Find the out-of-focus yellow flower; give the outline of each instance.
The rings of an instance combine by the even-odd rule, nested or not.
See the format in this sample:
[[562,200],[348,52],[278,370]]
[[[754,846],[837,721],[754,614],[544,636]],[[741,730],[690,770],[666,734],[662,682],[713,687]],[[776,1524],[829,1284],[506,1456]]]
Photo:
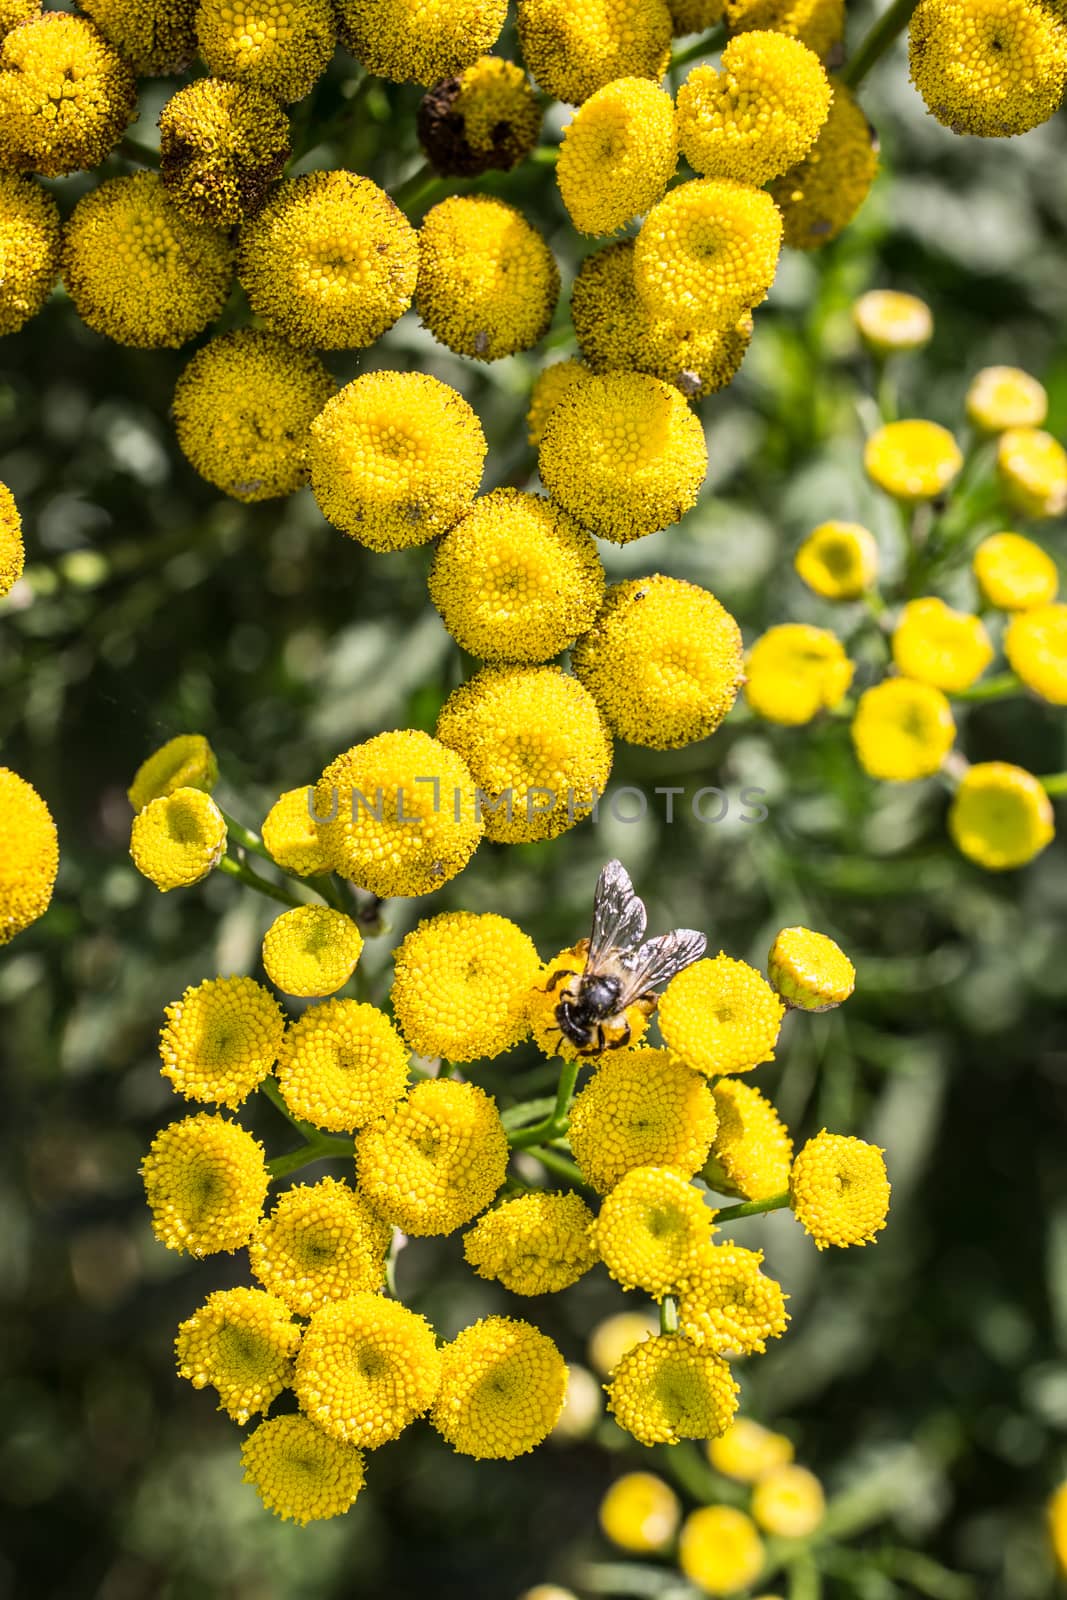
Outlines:
[[551,411],[572,386],[584,380],[590,370],[574,357],[550,365],[541,371],[533,385],[527,417],[528,441],[532,448],[537,448],[541,441],[545,423]]
[[759,1479],[753,1491],[751,1509],[754,1520],[767,1533],[780,1538],[806,1538],[818,1528],[825,1514],[825,1496],[819,1479],[806,1468],[793,1464],[785,1464],[773,1469]]
[[520,0],[517,21],[523,58],[541,90],[564,103],[580,104],[600,88],[620,78],[641,77],[659,83],[668,68],[673,27],[666,0]]
[[9,768],[0,767],[0,948],[43,915],[50,904],[59,862],[58,834],[47,804],[32,786]]
[[[52,195],[29,177],[7,172],[0,174],[0,336],[14,333],[41,310],[56,284],[60,269],[61,239],[59,210]],[[0,594],[7,592],[3,584],[4,562],[0,555]]]
[[998,433],[1008,428],[1021,427],[1039,427],[1045,420],[1048,408],[1047,392],[1039,381],[1021,369],[1005,366],[993,366],[979,371],[972,380],[966,395],[966,408],[969,419],[979,428],[988,433]]
[[758,716],[785,726],[799,726],[811,721],[820,711],[838,708],[848,691],[855,670],[842,644],[832,632],[805,624],[780,624],[768,630],[751,646],[746,659],[745,699]]
[[297,1185],[283,1192],[270,1214],[259,1222],[249,1243],[249,1261],[254,1276],[295,1315],[308,1317],[325,1305],[363,1291],[378,1291],[384,1283],[386,1258],[393,1230],[354,1189],[334,1178],[327,1176],[314,1185]]
[[540,959],[532,940],[516,924],[494,913],[447,912],[422,921],[404,939],[394,954],[395,974],[390,996],[395,1016],[408,1045],[421,1056],[463,1062],[500,1056],[515,1046],[528,1032],[526,1005],[528,992],[540,969]]
[[371,1450],[395,1438],[432,1404],[440,1382],[441,1362],[432,1327],[425,1318],[382,1294],[360,1291],[342,1300],[327,1303],[312,1316],[299,1349],[293,1386],[303,1411],[332,1438]]
[[826,58],[843,37],[845,22],[845,0],[725,0],[724,19],[730,32],[735,33],[753,29],[778,31],[799,39],[821,59]]
[[423,97],[417,116],[417,132],[431,165],[440,175],[470,177],[492,170],[510,170],[529,154],[537,143],[542,119],[541,106],[524,71],[513,62],[486,54],[456,76],[447,76]]
[[222,228],[231,228],[259,208],[291,154],[288,120],[276,101],[263,91],[248,85],[209,78],[199,79],[179,90],[165,105],[159,119],[161,173],[172,201],[193,220]]
[[598,1515],[601,1528],[612,1542],[630,1553],[639,1554],[664,1552],[672,1542],[681,1517],[681,1506],[677,1496],[664,1480],[651,1473],[630,1472],[615,1480],[601,1500]]
[[766,296],[775,275],[782,238],[782,216],[770,196],[760,190],[724,177],[687,182],[672,190],[647,214],[634,249],[634,275],[638,291],[651,314],[679,325],[688,321],[724,327],[760,303]]
[[181,788],[191,788],[211,792],[218,780],[218,766],[215,754],[206,738],[199,734],[177,735],[154,751],[138,768],[127,794],[131,806],[139,813],[151,800],[170,794]]
[[441,1350],[441,1383],[431,1413],[431,1423],[456,1452],[479,1459],[511,1460],[532,1450],[546,1438],[562,1410],[567,1386],[567,1367],[554,1342],[532,1324],[500,1315],[480,1320],[464,1330]]
[[874,537],[866,528],[854,523],[831,521],[817,526],[798,549],[794,562],[797,573],[812,590],[824,598],[837,601],[856,599],[873,586],[878,576],[878,549]]
[[[138,76],[171,76],[185,69],[196,52],[197,44],[195,22],[198,0],[85,0],[80,6],[93,21],[107,40],[131,66]],[[17,0],[23,10],[28,9],[23,0]]]
[[186,988],[180,1000],[167,1007],[160,1037],[161,1072],[177,1092],[189,1099],[237,1108],[268,1074],[277,1059],[285,1029],[285,1017],[274,996],[248,976],[212,979]]
[[988,871],[1001,871],[1023,866],[1036,857],[1054,837],[1054,813],[1048,795],[1038,779],[1022,768],[1003,762],[988,762],[971,765],[959,783],[948,816],[949,833],[962,853]]
[[723,0],[667,0],[675,36],[708,31],[723,19]]
[[354,1503],[365,1481],[361,1451],[329,1437],[305,1416],[295,1412],[264,1421],[245,1439],[241,1455],[245,1482],[255,1487],[265,1507],[281,1518],[305,1525],[309,1522],[341,1515]]
[[198,0],[196,27],[201,56],[213,76],[250,84],[285,102],[304,99],[324,71],[334,51],[336,35],[332,0]]
[[910,601],[903,608],[892,636],[892,653],[895,664],[903,675],[950,693],[966,690],[979,678],[993,658],[993,648],[981,618],[951,609],[939,598],[930,596]]
[[198,1257],[223,1251],[232,1253],[246,1244],[258,1220],[267,1193],[268,1179],[263,1145],[240,1125],[217,1114],[202,1113],[174,1122],[155,1136],[141,1169],[154,1234],[169,1249]]
[[673,101],[663,89],[644,78],[626,77],[607,84],[585,101],[565,129],[556,171],[560,192],[576,229],[584,234],[609,234],[650,209],[662,197],[678,163],[678,138]]
[[707,1158],[717,1126],[715,1104],[706,1080],[664,1050],[620,1049],[606,1056],[572,1103],[569,1136],[574,1158],[596,1192],[606,1194],[628,1171],[643,1166],[669,1167],[687,1179],[699,1172]]
[[711,1465],[722,1474],[745,1483],[755,1483],[766,1474],[792,1461],[794,1452],[792,1443],[785,1435],[774,1432],[749,1417],[738,1416],[720,1437],[708,1442],[707,1453]]
[[338,0],[338,21],[342,42],[363,64],[368,73],[397,83],[414,82],[429,86],[471,67],[498,39],[506,18],[507,0]]
[[300,1329],[290,1319],[289,1309],[281,1299],[257,1289],[240,1287],[212,1293],[194,1315],[180,1325],[175,1344],[178,1373],[198,1389],[211,1385],[219,1394],[219,1407],[242,1426],[254,1412],[267,1411],[275,1398],[288,1386],[292,1375],[292,1360],[300,1341]]
[[792,248],[810,250],[820,248],[839,235],[859,211],[878,173],[878,140],[875,132],[851,91],[838,80],[832,80],[833,96],[829,114],[807,156],[769,184],[769,191],[783,213],[783,242]]
[[1061,1575],[1067,1576],[1067,1481],[1059,1486],[1050,1498],[1047,1509],[1049,1531],[1054,1555]]
[[855,985],[855,970],[852,963],[836,943],[826,935],[798,926],[780,930],[768,955],[768,975],[773,986],[789,1004],[804,1010],[818,1012],[834,1008],[844,1002],[852,993]]
[[51,10],[12,29],[0,43],[0,160],[5,168],[39,173],[49,178],[97,166],[113,151],[136,112],[136,82],[129,66],[90,20]]
[[346,983],[354,971],[363,946],[363,939],[357,924],[345,914],[329,907],[311,904],[283,912],[275,920],[263,940],[262,953],[263,965],[271,982],[284,993],[295,996],[316,998],[333,994]]
[[706,177],[730,178],[759,186],[789,170],[807,155],[829,115],[832,91],[821,61],[797,38],[771,31],[753,31],[735,35],[723,50],[721,71],[707,65],[694,67],[678,95],[678,130],[682,151],[695,171]]
[[726,1361],[710,1350],[699,1348],[678,1334],[650,1337],[629,1350],[620,1360],[607,1387],[608,1407],[619,1425],[644,1445],[675,1444],[686,1438],[706,1439],[724,1431],[737,1407],[739,1390]]
[[745,963],[720,954],[716,958],[696,961],[672,978],[662,996],[659,1007],[660,1029],[669,1048],[689,1066],[710,1076],[746,1071],[774,1058],[774,1048],[786,1008],[760,973]]
[[1059,579],[1056,564],[1044,550],[1031,540],[1012,532],[1001,532],[987,537],[977,547],[972,562],[972,569],[983,597],[989,604],[1002,610],[1021,611],[1048,604],[1054,600],[1058,591]]
[[793,1150],[792,1141],[773,1104],[751,1085],[738,1078],[724,1077],[715,1085],[713,1093],[718,1119],[717,1131],[702,1175],[710,1186],[720,1193],[733,1194],[747,1200],[767,1199],[786,1191]]
[[481,1217],[464,1237],[464,1253],[467,1261],[481,1278],[498,1281],[513,1294],[536,1295],[558,1292],[576,1282],[599,1258],[590,1234],[595,1218],[576,1193],[530,1193],[507,1199]]
[[180,788],[149,802],[133,819],[129,850],[136,869],[162,892],[193,885],[203,880],[219,863],[226,851],[227,829],[222,813],[210,796],[198,788]]
[[883,425],[868,438],[864,451],[864,465],[870,478],[888,494],[905,501],[921,501],[937,498],[947,489],[961,470],[963,457],[952,434],[940,425],[924,420],[904,420]]
[[277,1073],[280,1090],[292,1115],[334,1132],[350,1132],[389,1112],[406,1090],[408,1074],[407,1051],[389,1018],[374,1006],[349,999],[340,999],[309,1007],[298,1021],[289,1027],[279,1048]]
[[721,1244],[706,1244],[694,1255],[681,1288],[677,1306],[679,1331],[696,1345],[712,1349],[724,1355],[763,1353],[768,1339],[782,1336],[788,1321],[781,1284],[761,1272],[762,1252],[743,1249],[728,1241]]
[[1028,516],[1039,519],[1059,516],[1067,507],[1067,452],[1057,440],[1044,430],[1022,427],[1008,429],[1001,434],[997,450],[997,468],[1002,490],[1011,504]]
[[711,1237],[713,1212],[704,1202],[702,1192],[668,1167],[641,1167],[625,1173],[604,1199],[593,1230],[594,1243],[610,1275],[626,1289],[641,1289],[657,1300],[675,1292],[694,1270],[694,1258]]
[[857,1138],[832,1134],[824,1130],[804,1145],[794,1162],[790,1178],[791,1209],[819,1248],[855,1246],[875,1242],[875,1234],[886,1226],[891,1191],[882,1150]]
[[262,839],[272,858],[285,869],[302,877],[313,876],[329,869],[329,857],[319,837],[317,826],[311,814],[314,798],[313,786],[306,785],[283,793],[271,808],[262,825]]
[[861,296],[853,305],[853,319],[865,343],[874,351],[882,356],[916,350],[926,346],[933,334],[933,319],[929,307],[918,297],[895,290],[871,290]]
[[618,1312],[602,1320],[592,1331],[589,1341],[589,1359],[595,1370],[603,1377],[608,1377],[625,1354],[647,1337],[657,1332],[659,1327],[658,1313],[651,1308],[646,1312],[630,1311]]
[[991,137],[1021,134],[1049,119],[1061,103],[1067,83],[1067,26],[1059,10],[1035,0],[921,0],[911,16],[909,32],[910,76],[932,116],[956,133]]
[[747,1514],[734,1507],[712,1505],[701,1507],[689,1515],[681,1530],[678,1558],[682,1571],[703,1593],[714,1596],[726,1596],[751,1586],[763,1566],[764,1548],[755,1524]]
[[1056,705],[1067,705],[1067,604],[1056,603],[1036,607],[1013,616],[1004,634],[1004,650],[1010,665],[1027,687],[1044,699]]
[[553,1442],[566,1444],[588,1438],[601,1420],[604,1410],[603,1390],[593,1373],[579,1363],[568,1362],[568,1382],[564,1406],[551,1432]]
[[903,678],[889,678],[861,694],[850,730],[858,762],[871,777],[902,783],[936,774],[954,742],[956,730],[951,708],[944,694],[933,686]]

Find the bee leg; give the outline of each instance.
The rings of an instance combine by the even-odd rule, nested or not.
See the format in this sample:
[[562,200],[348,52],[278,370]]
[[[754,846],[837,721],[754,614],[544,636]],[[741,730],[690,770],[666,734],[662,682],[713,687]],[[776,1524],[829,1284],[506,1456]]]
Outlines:
[[597,1046],[598,1052],[603,1052],[607,1047],[603,1025],[598,1022],[597,1029]]
[[565,978],[571,978],[577,975],[571,969],[557,969],[551,976],[541,992],[550,993],[554,990],[561,980]]
[[650,1018],[657,1010],[659,996],[652,991],[647,991],[632,1002],[646,1018]]
[[631,1043],[632,1032],[628,1022],[624,1022],[622,1034],[616,1039],[612,1041],[612,1048],[618,1049],[627,1047]]

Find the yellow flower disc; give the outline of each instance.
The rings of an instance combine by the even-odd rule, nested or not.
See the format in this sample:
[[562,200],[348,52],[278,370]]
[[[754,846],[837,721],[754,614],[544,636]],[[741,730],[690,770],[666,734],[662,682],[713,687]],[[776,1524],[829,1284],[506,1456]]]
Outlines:
[[777,31],[799,39],[821,59],[825,59],[842,39],[845,25],[845,0],[725,0],[724,17],[728,30],[733,34],[755,29]]
[[682,1571],[703,1593],[713,1596],[727,1596],[751,1586],[764,1564],[764,1547],[755,1524],[743,1511],[729,1506],[709,1505],[692,1512],[683,1524],[679,1545],[678,1560]]
[[630,1170],[647,1166],[668,1167],[687,1180],[701,1170],[707,1158],[717,1126],[714,1100],[706,1081],[663,1050],[642,1048],[617,1050],[604,1058],[571,1106],[569,1137],[574,1157],[593,1189],[604,1195]]
[[1031,428],[1012,428],[1001,433],[997,451],[997,468],[1002,490],[1011,504],[1028,516],[1038,519],[1059,516],[1067,507],[1067,450],[1047,432]]
[[332,0],[199,0],[196,25],[200,54],[212,75],[252,85],[282,101],[303,100],[320,77],[334,52],[336,34]]
[[943,692],[927,684],[892,676],[861,694],[850,731],[859,765],[872,777],[895,782],[911,781],[936,774],[954,743],[956,731],[951,708]]
[[826,935],[798,926],[780,930],[768,955],[768,974],[771,984],[790,1005],[812,1012],[826,1011],[842,1004],[851,994],[855,986],[855,967],[836,943]]
[[853,307],[853,319],[862,338],[869,348],[881,355],[913,351],[924,347],[933,336],[933,321],[929,306],[913,295],[891,290],[871,290],[859,297]]
[[337,1179],[327,1177],[312,1185],[297,1185],[283,1192],[270,1214],[260,1221],[249,1243],[249,1262],[254,1276],[295,1315],[309,1317],[326,1304],[362,1292],[382,1289],[392,1230],[356,1191]]
[[[195,20],[198,0],[84,0],[81,7],[91,18],[104,36],[139,76],[171,76],[184,70],[197,51]],[[23,2],[21,9],[29,9]]]
[[619,1425],[643,1445],[675,1444],[687,1438],[704,1440],[724,1431],[737,1407],[739,1390],[726,1362],[712,1351],[699,1348],[678,1334],[648,1338],[628,1351],[617,1364],[607,1388],[608,1408]]
[[955,133],[994,137],[1021,134],[1049,119],[1060,105],[1067,85],[1067,25],[1058,11],[1035,0],[921,0],[911,17],[909,32],[910,77],[932,115]]
[[25,555],[21,520],[15,500],[8,487],[0,482],[0,598],[8,594],[23,573]]
[[4,35],[20,24],[35,19],[41,15],[42,7],[42,0],[0,0],[0,35]]
[[311,808],[314,804],[314,788],[306,785],[283,793],[271,808],[262,825],[262,839],[271,856],[281,867],[302,877],[317,875],[329,870],[329,857],[319,837],[318,829],[311,814]]
[[562,1410],[567,1388],[567,1366],[553,1341],[531,1324],[503,1316],[492,1316],[474,1323],[441,1350],[441,1383],[430,1416],[433,1426],[457,1453],[480,1459],[511,1460],[536,1448],[548,1435]]
[[261,90],[245,85],[209,78],[199,79],[179,90],[165,105],[159,117],[161,172],[169,197],[190,219],[221,228],[232,228],[259,208],[291,154],[288,120],[275,100]]
[[854,668],[840,640],[831,632],[805,624],[780,624],[768,630],[751,646],[746,659],[745,698],[756,715],[785,726],[798,726],[808,723],[823,710],[833,710],[841,704],[851,684]]
[[768,1339],[782,1336],[788,1321],[781,1285],[761,1272],[762,1252],[748,1250],[728,1242],[718,1245],[706,1243],[691,1262],[678,1299],[678,1330],[698,1346],[707,1347],[723,1354],[764,1353]]
[[362,63],[368,73],[398,83],[411,82],[430,86],[467,68],[495,44],[505,23],[508,0],[338,0],[338,19],[342,42]]
[[692,323],[725,327],[764,300],[774,278],[782,239],[782,217],[770,196],[755,187],[724,178],[687,182],[670,191],[647,215],[634,247],[634,278],[639,293],[651,315],[677,324]]
[[1055,600],[1059,585],[1058,570],[1052,558],[1035,542],[1012,532],[1002,532],[986,537],[977,547],[972,562],[972,569],[982,595],[988,604],[1002,610],[1021,611],[1045,605]]
[[786,1191],[793,1151],[792,1141],[773,1104],[755,1088],[741,1079],[725,1077],[713,1089],[718,1125],[708,1161],[703,1172],[706,1181],[715,1191],[748,1200],[769,1199]]
[[513,1294],[530,1295],[556,1293],[576,1282],[599,1258],[590,1234],[595,1218],[577,1193],[537,1193],[509,1198],[483,1215],[464,1237],[464,1258],[481,1278],[498,1281]]
[[837,601],[856,599],[873,586],[878,576],[878,549],[873,535],[864,527],[849,522],[831,521],[817,526],[798,549],[794,562],[798,575],[814,592],[827,599]]
[[895,665],[904,676],[930,684],[948,693],[957,693],[970,687],[982,674],[993,658],[993,648],[980,617],[955,611],[937,597],[925,597],[908,602],[903,608],[892,636],[892,652]]
[[492,170],[509,170],[523,160],[537,144],[542,120],[541,106],[524,71],[516,63],[486,54],[456,76],[447,76],[427,93],[420,104],[416,124],[419,140],[434,170],[440,175],[470,177]]
[[198,1257],[223,1251],[232,1253],[246,1244],[259,1218],[269,1185],[263,1145],[238,1124],[219,1115],[201,1113],[170,1124],[155,1137],[140,1169],[156,1238],[169,1249]]
[[788,170],[808,154],[829,114],[832,90],[819,58],[797,39],[774,31],[751,31],[734,36],[723,50],[721,71],[705,64],[694,68],[678,92],[678,130],[682,151],[694,170],[705,177],[732,178],[758,187]]
[[164,1025],[160,1037],[161,1072],[185,1098],[237,1108],[266,1077],[277,1059],[285,1029],[285,1016],[271,993],[247,976],[208,980],[185,989],[181,999],[166,1008]]
[[364,1484],[363,1458],[357,1448],[335,1441],[303,1415],[294,1412],[262,1422],[244,1441],[241,1454],[245,1482],[255,1487],[265,1507],[284,1520],[303,1524],[344,1514],[355,1501]]
[[645,1311],[623,1311],[605,1318],[595,1326],[589,1338],[589,1357],[592,1367],[603,1377],[609,1376],[624,1355],[636,1345],[659,1330],[659,1314],[657,1308],[651,1306]]
[[329,1303],[315,1313],[306,1329],[297,1358],[294,1388],[302,1410],[332,1438],[372,1450],[398,1436],[413,1420],[427,1411],[437,1391],[442,1371],[433,1329],[425,1319],[396,1301],[375,1293],[358,1292],[345,1299]]
[[564,103],[579,104],[601,88],[620,78],[638,77],[660,82],[668,67],[673,30],[666,0],[519,0],[518,31],[524,61],[542,91]]
[[379,371],[355,379],[330,400],[311,428],[312,489],[324,516],[337,527],[371,549],[382,551],[421,544],[446,532],[471,508],[480,483],[487,446],[477,415],[457,391],[426,373]]
[[131,829],[130,854],[138,871],[162,892],[199,883],[216,867],[226,851],[227,831],[225,820],[212,798],[201,790],[189,787],[179,789],[151,801],[134,817]]
[[864,466],[872,481],[893,497],[906,501],[918,501],[934,499],[943,494],[960,472],[964,460],[955,439],[947,429],[926,420],[906,420],[884,424],[868,438],[864,451]]
[[242,1426],[254,1412],[265,1412],[292,1379],[292,1360],[300,1341],[300,1329],[292,1321],[285,1302],[261,1290],[241,1287],[212,1293],[194,1315],[180,1325],[175,1343],[178,1374],[199,1389],[210,1386],[217,1390],[221,1409]]
[[580,524],[613,543],[624,544],[677,522],[695,503],[707,471],[707,452],[702,425],[678,391],[650,376],[625,371],[590,377],[564,394],[547,418],[539,451],[539,471],[549,492]]
[[48,806],[32,786],[9,768],[0,767],[0,947],[43,915],[50,904],[59,862],[58,834]]
[[295,1116],[333,1132],[351,1132],[392,1109],[407,1088],[408,1058],[404,1045],[388,1017],[372,1005],[343,998],[309,1007],[298,1021],[287,1029],[279,1050],[277,1072],[279,1087],[288,1107]]
[[446,1235],[465,1225],[488,1206],[504,1182],[509,1152],[507,1139],[495,1102],[476,1085],[438,1078],[417,1083],[403,1102],[357,1137],[356,1145],[358,1187],[381,1215],[411,1236]]
[[743,1483],[756,1483],[766,1474],[792,1461],[794,1452],[792,1442],[784,1435],[774,1432],[748,1417],[738,1416],[720,1437],[708,1442],[707,1453],[711,1465],[721,1473]]
[[674,1293],[693,1271],[695,1255],[711,1240],[713,1211],[705,1204],[702,1193],[668,1167],[640,1167],[625,1173],[604,1200],[591,1236],[610,1275],[626,1289],[641,1289],[657,1300]]
[[720,954],[714,959],[704,959],[688,966],[670,981],[660,1000],[659,1013],[660,1028],[667,1046],[689,1066],[710,1076],[751,1070],[758,1064],[774,1059],[774,1048],[786,1007],[759,972],[745,963]]
[[439,1057],[451,1062],[466,1062],[503,1055],[527,1035],[527,994],[540,969],[540,959],[532,940],[516,924],[494,913],[447,912],[424,920],[404,938],[394,954],[395,970],[391,999],[395,1019],[411,1049],[425,1058]]
[[351,917],[325,906],[307,905],[280,913],[265,936],[262,947],[263,964],[271,983],[288,995],[316,998],[333,994],[346,983],[354,971],[363,947],[362,933]]
[[658,1475],[632,1471],[615,1480],[601,1501],[598,1516],[602,1530],[613,1543],[632,1554],[662,1553],[672,1542],[681,1517],[681,1504],[673,1491]]
[[783,215],[783,242],[791,248],[807,250],[819,249],[838,236],[853,219],[867,197],[878,171],[878,142],[876,134],[850,90],[837,80],[831,80],[833,96],[828,115],[812,147],[802,160],[771,182],[768,189]]
[[948,817],[949,831],[960,852],[988,871],[1001,871],[1023,866],[1036,857],[1054,837],[1054,816],[1048,795],[1038,779],[1022,768],[1003,762],[986,762],[970,766],[958,786]]
[[[61,238],[59,209],[52,195],[30,178],[12,173],[0,173],[0,336],[14,333],[41,310],[57,283],[60,269]],[[4,562],[0,535],[0,594],[7,592],[3,585]]]
[[544,964],[527,996],[527,1013],[530,1029],[537,1045],[547,1057],[586,1061],[607,1051],[640,1042],[647,1030],[650,1011],[645,1003],[631,1003],[626,1009],[621,1022],[604,1028],[604,1043],[600,1045],[600,1034],[595,1035],[596,1043],[581,1047],[563,1033],[557,1014],[566,980],[578,978],[586,971],[587,940],[564,950]]
[[538,376],[533,385],[527,417],[528,441],[533,449],[539,446],[548,416],[562,397],[577,383],[583,380],[588,374],[588,369],[577,358],[569,358],[544,368]]
[[12,29],[0,43],[0,160],[7,170],[33,171],[50,178],[100,165],[115,147],[135,114],[136,84],[129,66],[89,20],[51,10]]
[[152,753],[139,767],[127,792],[128,799],[135,812],[140,812],[151,800],[174,793],[178,789],[190,788],[210,792],[218,781],[218,766],[215,754],[206,738],[198,733],[175,736]]
[[776,1537],[797,1539],[809,1537],[822,1522],[826,1509],[823,1489],[817,1477],[807,1469],[794,1464],[786,1464],[773,1469],[760,1479],[754,1488],[751,1507],[753,1518],[764,1531]]
[[672,97],[657,85],[641,77],[624,77],[607,84],[587,99],[564,128],[557,168],[557,179],[563,201],[578,232],[595,235],[611,234],[636,216],[645,214],[662,197],[678,163],[678,136]]
[[791,1205],[795,1215],[821,1251],[831,1245],[845,1247],[875,1242],[875,1234],[886,1226],[891,1191],[882,1150],[857,1138],[832,1134],[824,1130],[804,1145],[794,1162],[790,1178]]
[[1022,369],[1005,366],[993,366],[979,371],[971,382],[966,395],[967,416],[975,426],[988,433],[999,433],[1009,428],[1024,427],[1040,427],[1047,417],[1048,396],[1043,384]]

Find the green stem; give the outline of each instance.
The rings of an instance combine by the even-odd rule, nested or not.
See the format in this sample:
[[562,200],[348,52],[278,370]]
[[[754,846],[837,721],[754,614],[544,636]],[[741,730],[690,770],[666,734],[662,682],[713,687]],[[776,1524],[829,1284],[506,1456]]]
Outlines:
[[673,1296],[666,1295],[660,1305],[660,1331],[662,1335],[670,1335],[678,1332],[679,1323],[677,1302]]
[[1039,780],[1046,791],[1050,796],[1067,795],[1067,771],[1057,774],[1045,776]]
[[720,48],[725,38],[725,28],[719,25],[698,40],[673,54],[670,61],[670,71],[674,70],[715,52]]
[[259,1089],[264,1095],[296,1130],[307,1140],[315,1136],[317,1132],[311,1124],[304,1123],[291,1112],[283,1097],[277,1082],[273,1077],[269,1076],[259,1084]]
[[975,684],[967,689],[950,692],[950,698],[958,701],[979,702],[1002,698],[1023,692],[1024,687],[1018,676],[1010,671]]
[[226,812],[221,812],[226,823],[228,835],[244,849],[260,856],[272,864],[276,865],[259,835],[247,828]]
[[349,1138],[337,1138],[319,1134],[315,1139],[307,1141],[295,1151],[275,1158],[267,1163],[268,1174],[272,1181],[320,1160],[329,1158],[350,1157],[354,1154],[354,1141]]
[[437,173],[430,162],[426,162],[392,191],[391,197],[395,204],[402,209],[416,209],[423,205],[440,190],[448,188],[450,181]]
[[508,1137],[513,1148],[522,1149],[549,1142],[567,1132],[568,1114],[574,1091],[580,1064],[577,1060],[563,1062],[560,1074],[555,1102],[552,1112],[542,1122],[517,1130]]
[[768,1212],[789,1207],[791,1198],[787,1191],[767,1199],[747,1201],[726,1207],[714,1213],[715,1224],[744,1217]]
[[271,883],[257,873],[245,862],[240,862],[227,854],[218,864],[218,870],[231,876],[260,893],[290,908],[299,908],[307,903],[298,899],[281,886]]
[[118,147],[117,153],[129,160],[157,170],[160,168],[161,160],[160,153],[157,149],[147,146],[128,136],[123,138]]
[[568,1181],[575,1186],[587,1190],[591,1188],[575,1163],[553,1150],[540,1146],[533,1146],[525,1152],[537,1159],[549,1172]]
[[[301,877],[275,861],[259,835],[246,827],[229,814],[222,811],[229,838],[243,849],[260,857],[295,884],[309,889],[333,909],[349,914],[337,887],[327,875]],[[293,905],[305,903],[301,901],[289,901]]]
[[919,0],[895,0],[872,26],[856,51],[840,74],[841,81],[849,88],[855,89],[907,25]]

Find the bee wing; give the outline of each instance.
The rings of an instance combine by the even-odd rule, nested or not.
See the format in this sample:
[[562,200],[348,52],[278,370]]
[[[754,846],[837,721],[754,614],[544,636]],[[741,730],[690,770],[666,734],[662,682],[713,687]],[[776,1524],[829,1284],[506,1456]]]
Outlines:
[[636,951],[644,937],[647,921],[645,907],[634,891],[630,877],[619,860],[612,860],[605,865],[599,876],[594,897],[593,920],[586,971],[596,971],[611,950]]
[[680,971],[701,957],[706,950],[706,938],[703,933],[687,929],[678,929],[646,942],[624,962],[627,973],[618,1002],[618,1010],[622,1011],[641,994],[651,989],[661,987]]

